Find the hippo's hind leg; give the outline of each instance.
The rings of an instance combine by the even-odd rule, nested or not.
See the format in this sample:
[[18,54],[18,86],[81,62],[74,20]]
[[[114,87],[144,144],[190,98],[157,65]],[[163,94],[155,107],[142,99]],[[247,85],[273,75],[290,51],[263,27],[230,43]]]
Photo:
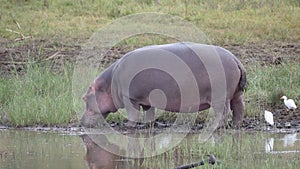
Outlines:
[[128,121],[125,125],[127,126],[125,127],[136,127],[137,123],[139,119],[140,112],[140,108],[138,104],[136,104],[133,100],[132,102],[129,98],[125,97],[124,96],[123,100],[125,107],[126,110],[128,114]]
[[243,95],[244,94],[240,93],[237,95],[231,100],[230,105],[233,112],[233,116],[232,120],[233,122],[233,126],[236,127],[240,126],[242,122],[244,114],[244,102]]

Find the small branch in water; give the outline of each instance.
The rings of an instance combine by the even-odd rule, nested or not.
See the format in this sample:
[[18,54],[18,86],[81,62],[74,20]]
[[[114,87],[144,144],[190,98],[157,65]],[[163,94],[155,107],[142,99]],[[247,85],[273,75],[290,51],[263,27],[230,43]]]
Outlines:
[[216,162],[216,157],[213,155],[206,155],[210,158],[208,158],[208,163],[214,165]]
[[[204,165],[204,161],[202,160],[199,162],[193,163],[184,165],[177,167],[173,168],[176,169],[188,169],[203,165]],[[206,155],[208,156],[208,160],[207,160],[209,164],[210,164],[214,165],[216,162],[216,157],[213,155]]]

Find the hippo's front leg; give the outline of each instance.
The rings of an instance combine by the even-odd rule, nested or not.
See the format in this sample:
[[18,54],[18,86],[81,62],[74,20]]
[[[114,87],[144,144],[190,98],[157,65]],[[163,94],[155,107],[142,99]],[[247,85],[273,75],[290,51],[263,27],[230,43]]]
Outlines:
[[128,122],[124,125],[127,127],[132,128],[136,127],[139,117],[140,112],[140,108],[138,104],[132,103],[130,99],[126,97],[124,97],[123,100],[125,108],[128,114]]

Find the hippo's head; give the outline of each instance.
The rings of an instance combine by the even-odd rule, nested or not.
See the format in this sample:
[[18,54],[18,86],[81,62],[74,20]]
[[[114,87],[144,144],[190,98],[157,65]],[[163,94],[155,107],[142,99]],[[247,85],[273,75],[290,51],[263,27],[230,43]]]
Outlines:
[[[114,161],[118,160],[119,157],[116,155],[104,149],[96,143],[87,135],[82,135],[81,137],[84,144],[86,148],[86,154],[84,157],[84,159],[87,163],[90,169],[115,168],[117,163]],[[108,141],[106,137],[103,135],[100,136],[104,136],[101,140],[104,143],[108,143]],[[99,138],[94,138],[93,136],[94,139],[98,139]]]
[[97,79],[91,84],[83,98],[86,104],[86,107],[83,115],[81,119],[81,124],[85,127],[93,127],[97,126],[100,121],[102,115],[105,119],[106,118],[110,112],[115,112],[116,110],[115,105],[114,107],[113,100],[111,94],[110,84],[107,83],[104,79],[100,78],[98,79]]

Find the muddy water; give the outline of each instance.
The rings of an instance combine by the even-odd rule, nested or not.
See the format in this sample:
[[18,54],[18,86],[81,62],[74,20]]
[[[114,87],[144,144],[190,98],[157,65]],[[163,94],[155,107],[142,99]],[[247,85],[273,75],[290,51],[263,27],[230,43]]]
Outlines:
[[[256,133],[219,132],[223,134],[216,134],[204,143],[199,144],[199,134],[194,134],[188,135],[178,146],[172,149],[167,152],[151,158],[135,160],[117,156],[104,150],[96,144],[87,136],[78,136],[82,133],[76,133],[46,132],[42,132],[23,130],[0,130],[0,169],[25,169],[33,168],[46,169],[59,168],[70,169],[101,168],[173,168],[178,166],[203,160],[206,168],[298,168],[300,165],[300,134],[295,133],[289,134],[277,134],[254,132]],[[170,138],[176,138],[176,134],[171,137],[167,137],[160,140],[156,143],[158,148],[170,146]],[[206,159],[207,154],[214,155],[217,161],[214,167],[210,165]],[[103,135],[101,137],[109,140],[115,137]],[[120,147],[120,145],[113,145],[113,147]]]

